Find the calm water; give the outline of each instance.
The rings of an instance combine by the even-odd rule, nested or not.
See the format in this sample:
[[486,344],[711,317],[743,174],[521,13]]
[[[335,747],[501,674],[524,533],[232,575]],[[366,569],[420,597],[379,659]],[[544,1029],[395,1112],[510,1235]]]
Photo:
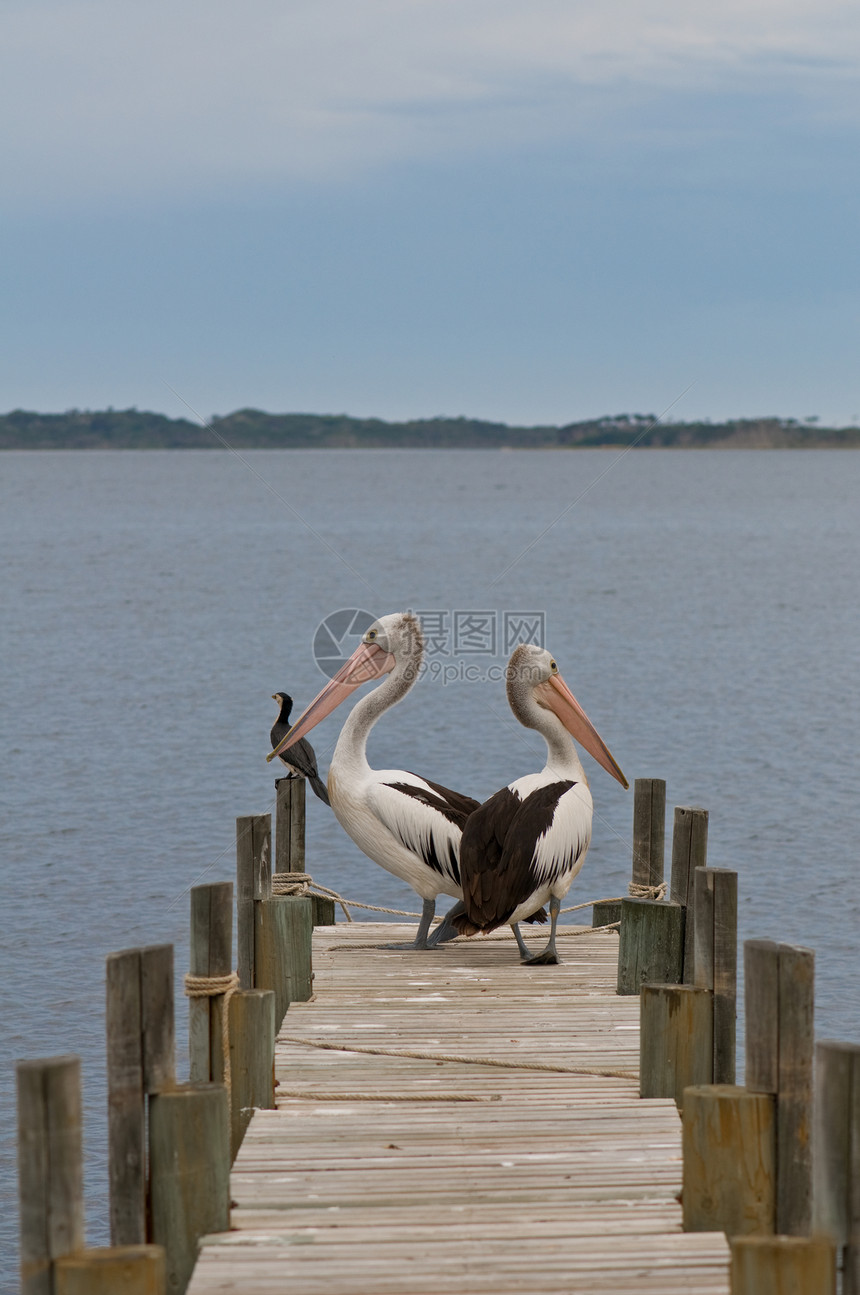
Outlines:
[[[858,587],[860,453],[796,452],[491,453],[324,452],[207,453],[5,453],[0,458],[4,567],[3,596],[2,1049],[3,1240],[9,1254],[15,1246],[14,1058],[74,1051],[84,1057],[89,1241],[105,1242],[103,956],[138,943],[174,941],[178,976],[187,969],[188,887],[234,873],[234,816],[269,810],[274,784],[264,756],[278,688],[305,702],[323,683],[310,651],[316,624],[338,608],[445,610],[464,613],[544,612],[547,644],[628,776],[665,776],[670,804],[703,804],[710,809],[710,862],[740,871],[741,938],[770,935],[816,949],[818,1032],[860,1039],[857,748],[860,702]],[[481,798],[543,762],[541,741],[512,723],[499,682],[428,678],[375,730],[370,757],[377,765],[411,768]],[[309,860],[318,879],[358,899],[413,908],[411,892],[358,853],[321,803],[309,805]],[[579,900],[620,893],[629,875],[631,796],[589,762],[596,812],[593,849],[573,893]],[[340,725],[334,717],[312,737],[324,766]],[[505,655],[448,658],[482,676]]]

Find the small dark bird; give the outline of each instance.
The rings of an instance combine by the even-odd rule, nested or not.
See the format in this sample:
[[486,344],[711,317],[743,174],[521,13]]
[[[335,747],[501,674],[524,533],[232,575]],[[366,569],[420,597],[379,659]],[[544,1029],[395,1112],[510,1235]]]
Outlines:
[[[286,753],[278,757],[287,769],[307,778],[316,796],[328,806],[330,802],[326,787],[318,773],[316,758],[313,748],[306,739],[302,738],[289,747]],[[293,704],[292,698],[286,693],[280,692],[273,695],[273,699],[280,704],[280,713],[270,732],[270,740],[272,748],[276,747],[286,735],[290,727],[290,716]]]

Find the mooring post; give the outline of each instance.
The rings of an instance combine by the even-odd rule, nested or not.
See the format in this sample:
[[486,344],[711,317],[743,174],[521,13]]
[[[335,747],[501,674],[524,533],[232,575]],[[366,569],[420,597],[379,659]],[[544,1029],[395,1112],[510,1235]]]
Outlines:
[[714,1064],[713,1083],[734,1085],[736,1076],[737,940],[737,873],[726,869],[696,868],[694,885],[695,933],[694,956],[694,982],[713,993],[713,1052]]
[[[228,977],[232,970],[232,917],[233,885],[230,881],[193,887],[191,891],[190,970],[191,977],[212,979]],[[224,1077],[223,1052],[223,1024],[224,992],[216,995],[189,996],[189,1033],[190,1081],[195,1082],[221,1081]]]
[[670,899],[683,907],[685,913],[684,932],[684,963],[683,982],[689,984],[694,984],[694,938],[695,928],[694,893],[695,869],[707,866],[708,810],[697,807],[676,807],[674,811],[671,870]]
[[275,1028],[277,1032],[291,1002],[308,1001],[312,995],[312,955],[313,911],[311,898],[307,896],[282,896],[273,897],[256,905],[255,948],[255,984],[258,988],[274,990],[275,996]]
[[254,1109],[274,1109],[274,1097],[275,995],[271,990],[257,989],[238,992],[230,998],[229,1009],[231,1080],[230,1109],[230,1129],[231,1161],[234,1159],[248,1126]]
[[108,1172],[110,1196],[110,1233],[113,1246],[139,1245],[146,1242],[146,1210],[145,1095],[175,1082],[175,1031],[173,989],[173,945],[158,945],[109,954],[106,960],[106,1027],[108,1111]]
[[807,1238],[783,1236],[731,1237],[731,1295],[764,1295],[768,1292],[796,1292],[801,1295],[836,1295],[835,1247],[828,1239],[821,1237]]
[[812,1099],[814,1024],[814,954],[810,950],[765,940],[745,941],[746,1085],[750,1092],[772,1094],[776,1100],[776,1233],[803,1236],[810,1233],[812,1216]]
[[634,784],[632,883],[634,887],[657,887],[664,881],[664,875],[666,780],[653,778],[636,778]]
[[165,1252],[162,1246],[148,1245],[87,1249],[55,1261],[54,1295],[127,1295],[166,1295],[166,1269]]
[[713,997],[707,990],[695,986],[675,984],[642,984],[640,998],[640,1097],[645,1098],[672,1097],[682,1110],[684,1088],[710,1083],[713,1075]]
[[843,1295],[860,1295],[860,1045],[835,1041],[823,1041],[816,1044],[814,1115],[814,1232],[826,1235],[839,1247],[844,1247],[843,1268]]
[[661,779],[635,779],[634,790],[632,879],[630,885],[630,897],[621,901],[617,990],[619,994],[638,994],[643,983],[665,984],[678,983],[683,979],[684,911],[679,903],[663,902],[647,895],[663,886],[666,783]]
[[237,853],[237,922],[239,987],[244,990],[254,988],[255,942],[255,903],[271,897],[271,815],[265,814],[236,818]]
[[276,780],[275,873],[305,872],[306,781],[303,777],[284,777]]
[[84,1246],[83,1171],[81,1082],[80,1058],[71,1055],[45,1059],[20,1061],[16,1065],[18,1124],[18,1162],[20,1217],[20,1274],[22,1295],[54,1295],[52,1266],[53,1261]]
[[729,1237],[753,1234],[772,1234],[774,1230],[775,1200],[775,1102],[772,1096],[729,1085],[704,1085],[685,1090],[682,1119],[683,1174],[682,1201],[684,1231],[724,1231]]
[[163,1246],[166,1254],[167,1288],[171,1295],[183,1295],[196,1261],[199,1238],[207,1233],[225,1231],[229,1228],[230,1123],[226,1088],[221,1084],[182,1085],[153,1094],[149,1103],[149,1148],[152,1241]]

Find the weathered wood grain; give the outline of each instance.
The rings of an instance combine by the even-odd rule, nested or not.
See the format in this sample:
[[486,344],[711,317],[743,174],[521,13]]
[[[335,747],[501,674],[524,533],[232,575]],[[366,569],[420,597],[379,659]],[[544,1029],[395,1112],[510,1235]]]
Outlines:
[[255,987],[274,990],[275,996],[275,1023],[278,1030],[290,1003],[307,1001],[312,995],[312,948],[313,920],[311,899],[307,896],[276,896],[256,904],[255,943]]
[[737,873],[726,869],[696,868],[695,873],[694,893],[695,925],[694,956],[694,983],[709,990],[714,996],[713,1019],[714,1036],[713,1045],[714,1083],[735,1084],[737,971]]
[[146,1241],[146,1208],[145,1099],[143,1080],[143,1056],[140,949],[108,954],[106,961],[106,1022],[108,1133],[108,1171],[110,1198],[110,1235],[113,1245],[137,1245]]
[[255,945],[255,903],[271,898],[271,815],[265,814],[236,818],[237,859],[237,882],[236,891],[237,913],[237,967],[240,988],[245,990],[254,988]]
[[733,1237],[731,1243],[731,1265],[732,1295],[767,1295],[771,1291],[777,1295],[836,1295],[836,1258],[833,1243],[823,1237],[805,1238],[784,1236],[756,1237]]
[[694,966],[694,944],[695,922],[694,895],[695,869],[707,865],[708,810],[698,807],[676,807],[674,812],[671,869],[670,899],[682,905],[685,910],[684,959],[683,983],[695,983]]
[[55,1295],[151,1295],[165,1295],[166,1289],[165,1253],[162,1247],[153,1245],[85,1249],[55,1263]]
[[815,1061],[813,1201],[814,1205],[813,1231],[829,1236],[840,1247],[845,1247],[843,1289],[846,1295],[860,1295],[860,1045],[827,1040],[817,1043]]
[[272,1109],[274,1105],[275,995],[273,990],[239,991],[232,996],[229,1005],[230,1023],[231,1095],[231,1161],[235,1156],[255,1109]]
[[[229,975],[232,969],[232,917],[233,885],[231,881],[193,887],[191,893],[190,974],[199,977],[219,977]],[[190,1078],[192,1082],[223,1081],[223,1054],[222,1031],[224,994],[188,999]]]
[[709,1085],[688,1088],[684,1095],[683,1124],[683,1224],[686,1231],[722,1230],[729,1236],[774,1233],[776,1168],[775,1102],[771,1096],[728,1085]]
[[275,872],[305,872],[306,779],[297,777],[284,777],[276,781]]
[[691,985],[654,985],[644,984],[640,996],[640,1095],[644,1098],[671,1097],[682,1110],[684,1088],[710,1083],[713,1075],[713,998],[708,990]]
[[637,778],[634,783],[632,881],[638,885],[655,886],[663,882],[664,872],[666,790],[665,779]]
[[684,926],[684,911],[679,904],[642,899],[624,898],[621,905],[622,912],[617,970],[617,993],[623,995],[638,995],[643,983],[680,983],[683,973]]

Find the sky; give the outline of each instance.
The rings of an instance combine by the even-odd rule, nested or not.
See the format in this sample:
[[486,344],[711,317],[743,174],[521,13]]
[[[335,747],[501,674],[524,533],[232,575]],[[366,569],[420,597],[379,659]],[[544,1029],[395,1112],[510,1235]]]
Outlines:
[[860,9],[848,0],[591,0],[147,0],[5,0],[0,17],[0,289],[4,342],[0,352],[0,410],[131,407],[205,418],[243,407],[398,418],[464,415],[516,423],[564,423],[605,414],[644,413],[679,419],[780,415],[844,425],[860,421],[858,219]]

